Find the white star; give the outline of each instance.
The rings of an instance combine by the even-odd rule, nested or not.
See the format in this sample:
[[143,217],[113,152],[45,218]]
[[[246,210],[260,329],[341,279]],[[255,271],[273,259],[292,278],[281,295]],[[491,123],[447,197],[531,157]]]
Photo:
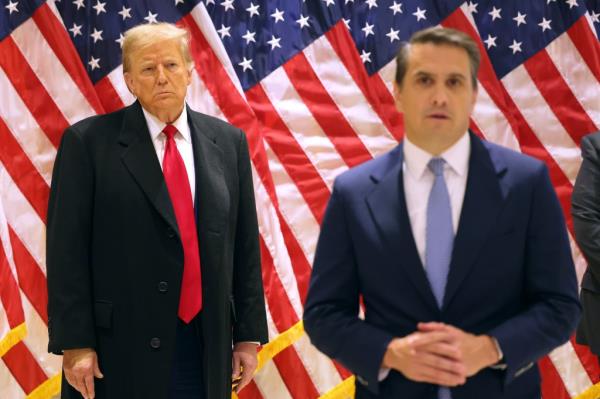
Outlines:
[[118,14],[121,15],[123,20],[126,20],[127,18],[131,18],[130,11],[131,13],[131,8],[126,8],[124,5],[122,9]]
[[467,12],[471,14],[477,13],[478,12],[477,9],[478,3],[473,3],[471,0],[467,5]]
[[600,12],[598,13],[592,12],[592,14],[590,16],[593,22],[596,23],[600,23]]
[[492,47],[496,47],[496,41],[497,37],[496,36],[492,37],[492,36],[488,34],[488,36],[486,40],[484,41],[486,44],[488,49],[490,49]]
[[119,39],[114,40],[118,43],[119,43],[120,47],[122,47],[123,43],[124,37],[122,33],[120,33]]
[[517,22],[517,26],[519,26],[522,24],[526,24],[525,17],[526,19],[526,14],[522,14],[519,12],[518,12],[517,16],[512,19]]
[[91,34],[89,35],[94,39],[94,43],[95,43],[99,40],[101,41],[103,40],[102,35],[103,31],[102,30],[98,31],[95,27],[94,30],[95,31]]
[[508,47],[511,48],[513,52],[513,55],[517,53],[518,52],[522,52],[521,48],[522,42],[516,42],[516,40],[513,40],[513,44]]
[[233,5],[233,1],[235,0],[225,0],[221,2],[221,4],[224,8],[224,11],[226,11],[230,9],[233,10],[235,9]]
[[374,25],[375,24],[371,24],[371,25],[367,22],[366,22],[364,27],[361,29],[365,34],[365,38],[369,36],[370,35],[374,35],[373,29]]
[[9,1],[8,5],[4,6],[9,10],[9,15],[10,15],[14,12],[19,12],[18,8],[17,10],[18,1],[13,3],[13,2],[9,0]]
[[226,28],[226,26],[222,24],[221,28],[218,30],[217,31],[221,37],[221,39],[225,38],[227,36],[231,37],[230,32],[229,34],[230,28],[228,25]]
[[326,6],[335,5],[335,1],[333,0],[321,0],[324,1],[326,4]]
[[577,0],[566,0],[566,2],[569,6],[569,10],[570,9],[574,7],[578,7],[578,5]]
[[77,6],[77,10],[79,10],[81,8],[85,8],[84,1],[85,0],[74,0],[73,3],[73,4]]
[[296,20],[296,23],[300,24],[300,28],[307,27],[309,27],[309,21],[308,23],[309,18],[308,16],[304,17],[301,13],[300,18],[301,19]]
[[267,41],[267,43],[271,46],[271,50],[274,50],[276,47],[281,48],[280,42],[281,38],[276,38],[273,34],[271,40]]
[[254,5],[252,1],[250,4],[250,6],[245,10],[250,14],[249,18],[251,18],[255,15],[260,15],[260,13],[258,11],[260,5]]
[[100,60],[100,58],[97,58],[97,59],[92,56],[91,55],[89,63],[87,64],[91,66],[92,71],[96,69],[96,68],[100,68],[99,62]]
[[377,2],[377,0],[366,0],[366,4],[369,6],[369,10],[374,7],[378,7]]
[[98,15],[103,12],[106,13],[105,7],[106,3],[102,3],[98,0],[95,6],[91,7],[94,8],[96,11],[97,15]]
[[393,43],[394,40],[399,40],[399,34],[398,36],[399,30],[393,30],[393,28],[391,28],[389,33],[388,33],[385,35],[389,37],[391,43]]
[[276,23],[279,21],[284,21],[284,16],[283,18],[284,11],[280,11],[277,7],[275,11],[273,14],[269,15],[274,18]]
[[79,35],[82,35],[81,31],[82,25],[77,25],[74,23],[72,28],[69,29],[70,32],[72,32],[74,38],[75,37]]
[[215,2],[214,0],[213,0],[206,0],[206,5],[213,4],[214,6]]
[[402,13],[402,8],[401,10],[402,4],[403,3],[396,3],[396,1],[394,1],[392,6],[389,7],[389,9],[393,10],[393,15],[396,15],[396,13]]
[[181,3],[182,4],[184,4],[184,0],[175,0],[175,6],[176,6]]
[[426,9],[422,10],[418,7],[416,13],[415,11],[412,15],[416,16],[418,21],[422,19],[426,20],[427,19],[425,15],[426,11],[427,11]]
[[550,4],[551,2],[555,2],[558,0],[547,0],[547,4]]
[[492,16],[492,21],[493,21],[498,18],[499,19],[501,19],[501,10],[503,9],[498,8],[498,9],[494,6],[491,12],[487,13]]
[[343,21],[346,27],[349,31],[351,30],[350,25],[350,21],[352,20],[348,19],[343,19]]
[[367,52],[363,49],[360,55],[360,57],[363,63],[371,62],[370,56],[371,54],[371,52]]
[[242,62],[238,63],[238,65],[242,67],[244,72],[248,69],[253,70],[252,63],[252,59],[248,60],[244,57]]
[[540,26],[542,28],[543,32],[547,29],[551,30],[551,20],[546,20],[544,17],[541,22],[537,25]]
[[345,0],[345,4],[344,2],[345,5],[351,2],[354,3],[354,0]]
[[157,23],[157,19],[156,18],[158,14],[159,13],[153,14],[152,14],[150,10],[148,13],[148,16],[144,17],[144,21],[145,20],[149,23]]
[[247,32],[241,37],[244,38],[246,40],[246,44],[248,44],[251,42],[256,42],[255,38],[256,32],[250,32],[248,29]]

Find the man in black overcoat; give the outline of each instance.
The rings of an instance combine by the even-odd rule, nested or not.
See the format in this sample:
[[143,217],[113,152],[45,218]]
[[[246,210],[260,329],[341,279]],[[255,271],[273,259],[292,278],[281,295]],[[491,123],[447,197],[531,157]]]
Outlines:
[[256,346],[267,339],[265,310],[260,265],[257,222],[249,154],[245,134],[229,124],[193,111],[184,102],[193,67],[188,45],[188,32],[170,24],[139,25],[126,33],[123,45],[124,77],[128,87],[138,101],[114,113],[88,118],[69,127],[64,133],[54,166],[47,221],[47,274],[49,301],[49,351],[63,355],[62,398],[114,398],[225,399],[231,398],[232,376],[241,376],[240,387],[249,382],[257,365]]

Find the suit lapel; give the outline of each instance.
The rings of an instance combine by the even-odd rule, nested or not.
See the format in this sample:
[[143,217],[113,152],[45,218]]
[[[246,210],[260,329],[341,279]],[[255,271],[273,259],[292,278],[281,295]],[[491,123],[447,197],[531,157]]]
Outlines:
[[229,206],[229,197],[227,188],[225,184],[223,150],[217,145],[218,133],[205,119],[206,117],[193,111],[188,107],[187,111],[193,146],[196,178],[196,193],[195,204],[199,231],[201,238],[207,230],[216,233],[222,233],[224,229],[224,222],[228,220],[227,213]]
[[136,102],[125,109],[125,116],[118,142],[123,146],[122,160],[125,165],[149,200],[158,212],[175,232],[179,233],[174,212],[164,178],[143,114],[140,103]]
[[437,304],[431,289],[416,247],[406,205],[403,183],[403,174],[402,170],[403,160],[402,143],[397,148],[387,155],[389,159],[387,164],[377,173],[371,176],[376,183],[375,189],[369,193],[366,199],[371,215],[381,232],[386,248],[384,252],[388,258],[397,260],[400,266],[406,273],[419,294],[425,302],[429,304],[432,309],[437,309]]
[[502,159],[492,157],[490,152],[478,137],[471,134],[471,152],[467,182],[457,233],[455,239],[452,258],[444,298],[443,308],[446,308],[458,290],[462,282],[474,265],[483,246],[487,241],[490,233],[497,222],[497,218],[507,193],[501,185],[501,178],[506,169]]

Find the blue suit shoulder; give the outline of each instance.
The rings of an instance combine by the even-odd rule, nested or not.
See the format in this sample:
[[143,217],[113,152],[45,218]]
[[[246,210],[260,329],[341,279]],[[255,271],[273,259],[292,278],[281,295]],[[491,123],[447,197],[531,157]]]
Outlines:
[[388,152],[374,158],[350,169],[337,176],[333,189],[344,191],[349,190],[356,193],[365,193],[372,188],[375,183],[383,178],[394,169],[399,167],[399,163],[401,159],[402,151],[401,143]]

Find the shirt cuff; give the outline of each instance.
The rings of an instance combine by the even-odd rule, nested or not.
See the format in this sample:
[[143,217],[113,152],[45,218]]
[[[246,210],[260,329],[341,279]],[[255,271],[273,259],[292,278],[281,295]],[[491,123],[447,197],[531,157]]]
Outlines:
[[378,382],[380,382],[387,378],[391,369],[389,368],[380,368],[378,375]]

